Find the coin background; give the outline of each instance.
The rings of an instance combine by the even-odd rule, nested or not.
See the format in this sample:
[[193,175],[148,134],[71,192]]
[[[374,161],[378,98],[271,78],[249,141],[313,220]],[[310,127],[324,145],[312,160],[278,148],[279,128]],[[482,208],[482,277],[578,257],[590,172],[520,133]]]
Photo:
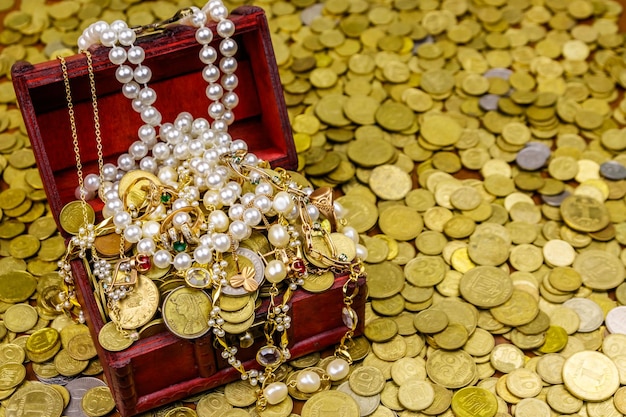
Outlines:
[[[0,1],[0,18],[4,19],[0,32],[0,68],[2,77],[0,83],[0,165],[3,169],[3,176],[0,189],[24,189],[29,191],[27,199],[31,200],[33,205],[43,200],[40,179],[34,178],[31,171],[34,167],[24,155],[28,156],[29,143],[19,122],[14,103],[14,98],[7,75],[11,63],[16,59],[26,58],[34,62],[46,60],[58,52],[69,54],[76,35],[75,30],[82,20],[87,21],[107,12],[109,16],[123,17],[123,13],[115,10],[126,10],[130,22],[134,24],[145,23],[155,19],[168,17],[179,6],[169,2],[142,2],[148,4],[154,3],[155,7],[149,10],[140,6],[132,7],[133,2],[112,1],[85,2],[82,8],[77,8],[78,3],[69,1],[45,1],[50,21],[41,23],[36,19],[30,18],[30,22],[25,24],[30,12],[23,14],[9,13],[20,8],[31,9],[36,1]],[[353,87],[360,93],[370,93],[372,98],[379,100],[385,94],[395,95],[392,88],[388,93],[383,90],[381,83],[387,78],[396,82],[417,82],[410,79],[403,79],[406,68],[417,65],[413,60],[403,65],[393,61],[393,65],[381,65],[377,62],[366,63],[371,67],[363,70],[364,65],[349,60],[347,66],[355,74],[354,79],[347,81],[343,73],[338,77],[336,83],[343,83],[346,91]],[[301,23],[289,17],[302,11],[313,2],[299,0],[292,3],[264,1],[257,3],[267,10],[272,30],[276,33],[275,46],[281,70],[290,60],[295,58],[298,51],[294,50],[285,58],[284,47],[284,38],[295,32],[294,28],[301,28]],[[36,234],[28,229],[29,220],[27,212],[14,211],[20,204],[11,203],[3,209],[0,226],[0,254],[3,264],[21,268],[26,267],[29,272],[33,273],[31,263],[35,264],[29,256],[23,263],[16,259],[22,253],[29,253],[29,251],[12,254],[10,250],[10,240],[26,233]],[[287,71],[281,73],[287,95],[288,103],[295,102],[306,103],[315,99],[310,91],[296,92],[296,86],[309,82],[319,89],[319,96],[327,95],[339,86],[331,82],[335,79],[327,69],[331,68],[334,75],[342,68],[324,67],[324,62],[328,62],[328,54],[320,53],[318,55],[308,54],[305,59],[313,57],[315,62],[323,70],[309,75],[305,72],[298,75],[296,82],[286,83],[291,78],[295,78],[294,74]],[[301,147],[321,147],[329,151],[334,147],[337,151],[342,140],[346,141],[351,139],[350,134],[357,138],[363,131],[349,132],[347,140],[337,132],[332,134],[321,131],[327,127],[313,122],[313,127],[308,125],[302,126],[296,123],[295,113],[305,110],[303,104],[290,105],[290,114],[294,130],[310,136],[310,143],[305,140]],[[376,13],[367,14],[361,1],[347,1],[329,1],[326,8],[333,13],[346,13],[349,7],[357,17],[367,15],[372,22],[383,26],[393,13],[398,11],[386,6],[379,6]],[[393,38],[384,38],[381,34],[381,30],[370,30],[357,41],[368,45],[380,47],[385,52],[402,50],[396,46],[398,34]],[[440,85],[424,84],[424,90],[428,89],[427,97],[416,103],[409,100],[406,104],[416,112],[428,110],[434,106],[433,102],[441,99],[446,92],[440,90]],[[430,70],[429,75],[437,72],[427,65],[436,67],[438,59],[451,53],[444,46],[450,47],[449,43],[434,51],[421,47],[417,54],[421,58],[432,58],[432,62],[424,60],[422,70]],[[411,155],[411,160],[416,163],[428,160],[430,154],[441,155],[441,150],[423,147],[416,150],[413,144],[405,144],[402,150]],[[52,239],[48,239],[47,233],[36,236],[42,240],[42,246],[47,245],[45,252],[39,251],[40,260],[49,256],[52,263],[58,251],[58,234],[55,233]],[[406,131],[416,130],[405,119],[395,123],[385,112],[381,112],[376,120],[392,132],[398,129]],[[537,106],[529,116],[529,123],[532,128],[549,124],[553,115]],[[354,120],[343,119],[322,121],[330,125],[340,126],[346,123],[371,122],[373,116],[368,108],[365,114],[359,113],[353,116]],[[467,95],[476,94],[479,88],[468,79],[453,80],[445,77],[436,80],[444,84],[457,82]],[[323,36],[316,40],[326,46],[337,43],[337,31],[324,33],[329,30],[320,25]],[[500,143],[499,157],[512,163],[513,147],[517,143]],[[485,119],[485,124],[496,131],[502,131],[501,118],[497,114],[489,113]],[[490,7],[478,14],[478,21],[486,27],[497,22],[490,15],[495,7]],[[555,300],[557,296],[568,297],[545,285],[539,288],[541,296]],[[586,126],[598,118],[595,112],[587,109],[583,114],[587,117],[577,116],[581,125]],[[531,77],[520,77],[509,81],[521,89],[526,88],[528,84],[537,82]],[[592,79],[587,88],[594,88],[594,92],[600,97],[608,94],[601,84],[601,80],[594,83]],[[355,165],[357,177],[362,180],[367,178],[369,167],[358,167],[356,161],[343,161]],[[478,178],[475,172],[464,169],[453,173],[455,178]],[[606,315],[606,307],[611,305],[605,294],[596,294],[595,302],[603,308]],[[451,290],[446,285],[454,279],[447,277],[437,285],[437,290],[444,294]],[[418,166],[423,178],[429,176],[426,171],[433,168],[433,162],[427,161]],[[332,172],[319,177],[319,181],[327,181],[336,180],[341,177],[337,173],[333,177]],[[576,152],[572,143],[561,148],[564,156]],[[539,9],[529,15],[544,24],[542,13]],[[456,40],[463,28],[454,27],[456,31],[450,31],[449,38]],[[510,187],[510,181],[503,185],[493,184],[493,191],[499,193],[502,187]],[[424,8],[433,10],[439,5],[434,2],[424,2]],[[542,36],[537,36],[536,48],[543,51],[547,46],[538,39]],[[412,2],[394,2],[395,7],[410,7]],[[626,15],[622,14],[618,22],[621,28],[626,27]],[[346,51],[338,47],[332,51],[341,54],[349,54],[349,47],[345,45]],[[432,31],[438,31],[433,22],[421,25]],[[568,50],[567,55],[586,54],[584,50]],[[390,160],[381,161],[381,163],[397,163],[398,155],[392,155]],[[584,236],[571,236],[570,244],[574,245]],[[394,109],[400,114],[407,114],[406,109],[395,105]],[[34,379],[32,366],[28,364],[28,379]],[[9,29],[18,29],[28,33],[18,38],[16,32]],[[444,2],[447,8],[454,10],[456,2]],[[521,280],[517,281],[518,287],[529,289],[528,285]],[[570,13],[584,13],[584,11],[576,10],[570,5],[568,9]],[[622,124],[626,118],[616,113],[615,117]],[[520,105],[523,100],[514,96],[513,104]],[[450,165],[439,162],[440,165],[434,167],[442,170]],[[456,265],[460,267],[462,259],[458,256],[450,259],[457,261]],[[610,142],[612,147],[616,147],[620,153],[625,148]],[[295,411],[299,412],[303,404],[296,402]],[[505,343],[506,339],[496,336],[497,343]],[[467,151],[460,157],[469,159],[471,152]],[[369,234],[379,233],[378,228],[369,231],[365,230]],[[512,106],[505,109],[510,113],[516,109]],[[345,17],[342,22],[348,27],[349,20]],[[470,60],[468,66],[481,64]],[[602,138],[603,143],[609,143],[610,138]],[[413,173],[414,186],[419,181]],[[391,257],[385,260],[392,262],[398,258]],[[393,244],[389,242],[390,250],[388,257],[393,253],[391,249]],[[579,5],[584,2],[577,1],[569,3]],[[606,38],[603,42],[610,46],[610,41]],[[526,59],[523,55],[519,57],[520,62]],[[360,79],[355,75],[363,76],[367,81]],[[438,191],[434,187],[432,191],[435,196]],[[498,6],[499,2],[486,2]],[[626,242],[618,239],[622,247]],[[295,71],[296,60],[291,64]],[[436,145],[426,142],[423,146]],[[472,103],[471,96],[465,102]],[[318,180],[318,176],[312,176],[312,180]],[[379,210],[383,210],[383,204],[379,204]],[[396,136],[395,140],[399,141],[403,139]],[[389,56],[382,53],[382,59]],[[585,150],[578,149],[578,155]],[[342,193],[350,194],[343,188]],[[574,49],[576,43],[568,47]],[[13,336],[4,334],[3,338]],[[231,10],[234,6],[227,3]],[[458,146],[463,137],[455,144]],[[621,262],[625,259],[622,252]],[[549,69],[543,69],[542,75]],[[596,155],[589,155],[592,160]],[[621,158],[622,165],[626,159]],[[546,5],[554,3],[546,1]],[[359,160],[362,164],[368,162]],[[553,21],[552,25],[559,25]],[[465,52],[471,56],[470,51]],[[409,171],[414,171],[412,166]],[[595,151],[591,149],[587,153]]]

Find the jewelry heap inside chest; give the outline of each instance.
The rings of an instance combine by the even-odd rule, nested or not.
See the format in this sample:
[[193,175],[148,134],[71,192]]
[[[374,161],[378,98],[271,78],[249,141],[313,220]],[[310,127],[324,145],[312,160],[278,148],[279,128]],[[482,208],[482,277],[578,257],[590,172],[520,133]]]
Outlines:
[[[185,8],[165,23],[131,29],[122,21],[90,24],[78,41],[79,54],[36,67],[26,65],[13,71],[16,85],[53,212],[68,239],[67,251],[58,266],[65,285],[55,307],[90,325],[100,352],[113,367],[128,366],[138,386],[133,398],[115,398],[123,413],[131,415],[152,405],[139,405],[138,397],[153,395],[152,389],[140,387],[142,362],[150,356],[137,348],[167,332],[168,350],[185,339],[194,351],[206,337],[218,356],[189,366],[189,381],[174,378],[155,384],[155,391],[165,390],[177,383],[195,391],[220,384],[224,377],[209,381],[225,361],[242,378],[260,386],[260,405],[282,400],[287,387],[275,386],[277,368],[292,358],[291,346],[300,355],[340,342],[335,354],[342,370],[351,360],[348,352],[352,337],[361,330],[365,291],[358,292],[365,280],[361,261],[365,253],[357,232],[344,221],[344,209],[334,201],[331,188],[314,189],[302,175],[279,166],[295,167],[295,153],[268,37],[259,38],[267,23],[260,9],[250,8],[231,18],[221,1],[212,0],[203,8]],[[302,311],[315,311],[315,297],[335,315],[328,329],[318,323],[294,323],[296,303]],[[63,88],[55,107],[42,98],[51,88]],[[55,73],[56,83],[38,83],[37,71]],[[49,134],[45,125],[58,126],[59,134]],[[107,379],[122,380],[112,370]],[[138,39],[148,31],[155,39]],[[302,334],[317,341],[299,340]],[[179,84],[184,95],[176,95]],[[264,62],[253,61],[260,54]]]

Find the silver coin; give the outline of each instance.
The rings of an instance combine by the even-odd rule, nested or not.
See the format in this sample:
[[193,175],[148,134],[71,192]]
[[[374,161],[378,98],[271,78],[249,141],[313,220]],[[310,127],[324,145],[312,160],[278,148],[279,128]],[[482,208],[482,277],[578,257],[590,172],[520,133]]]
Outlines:
[[527,145],[516,154],[516,162],[522,169],[530,171],[538,170],[544,166],[550,156],[550,149],[545,145],[538,143],[533,143]]
[[492,68],[485,72],[483,76],[486,78],[502,78],[500,79],[508,80],[513,72],[511,69],[507,68]]
[[606,178],[612,180],[619,180],[626,179],[626,167],[619,163],[615,161],[608,161],[600,164],[600,173]]
[[563,303],[563,306],[572,309],[579,315],[580,319],[579,332],[591,332],[599,328],[602,324],[604,320],[604,316],[602,308],[595,302],[587,298],[575,297],[568,300]]
[[322,11],[324,8],[324,3],[317,3],[303,9],[300,15],[300,19],[305,26],[310,26],[314,20],[318,17],[322,15]]
[[570,196],[570,192],[566,191],[563,191],[562,193],[554,195],[541,195],[541,198],[543,202],[551,206],[555,207],[559,207],[564,199]]
[[493,94],[487,94],[480,97],[479,102],[479,106],[484,110],[490,111],[499,109],[498,108],[498,101],[499,103],[500,96]]
[[622,334],[626,334],[626,306],[617,306],[610,310],[607,315],[605,320],[606,326],[610,333],[614,334],[617,333]]
[[97,378],[91,377],[83,377],[72,380],[65,385],[70,394],[70,401],[64,412],[64,416],[69,417],[88,417],[84,412],[81,405],[82,399],[85,394],[89,389],[100,386],[106,386],[105,382]]

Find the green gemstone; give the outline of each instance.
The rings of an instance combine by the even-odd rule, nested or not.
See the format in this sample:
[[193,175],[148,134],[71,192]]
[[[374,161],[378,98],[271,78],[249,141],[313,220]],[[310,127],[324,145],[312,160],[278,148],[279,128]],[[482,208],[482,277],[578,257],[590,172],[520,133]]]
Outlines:
[[162,203],[166,203],[170,201],[171,199],[171,195],[165,193],[161,195],[160,199]]
[[173,243],[173,249],[177,252],[181,252],[185,250],[187,246],[188,245],[184,242],[180,241]]

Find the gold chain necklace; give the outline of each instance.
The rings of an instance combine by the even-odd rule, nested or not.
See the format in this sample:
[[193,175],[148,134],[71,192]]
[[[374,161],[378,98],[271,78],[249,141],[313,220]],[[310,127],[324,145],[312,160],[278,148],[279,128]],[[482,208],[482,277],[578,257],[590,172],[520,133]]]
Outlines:
[[[70,240],[64,256],[59,262],[59,275],[63,278],[64,284],[63,291],[60,295],[61,304],[57,306],[57,310],[64,310],[71,316],[81,322],[85,320],[84,314],[77,299],[74,282],[69,261],[77,255],[81,258],[85,256],[86,249],[91,249],[96,235],[96,229],[89,218],[88,204],[86,200],[86,191],[84,185],[83,168],[81,159],[77,125],[70,83],[70,79],[66,61],[63,56],[58,56],[61,67],[66,97],[74,155],[75,157],[83,221],[77,235]],[[102,141],[99,117],[97,95],[92,57],[90,51],[84,51],[87,61],[88,73],[94,118],[94,127],[98,160],[99,176],[102,182],[103,154]],[[94,251],[91,251],[93,256],[97,256]]]

